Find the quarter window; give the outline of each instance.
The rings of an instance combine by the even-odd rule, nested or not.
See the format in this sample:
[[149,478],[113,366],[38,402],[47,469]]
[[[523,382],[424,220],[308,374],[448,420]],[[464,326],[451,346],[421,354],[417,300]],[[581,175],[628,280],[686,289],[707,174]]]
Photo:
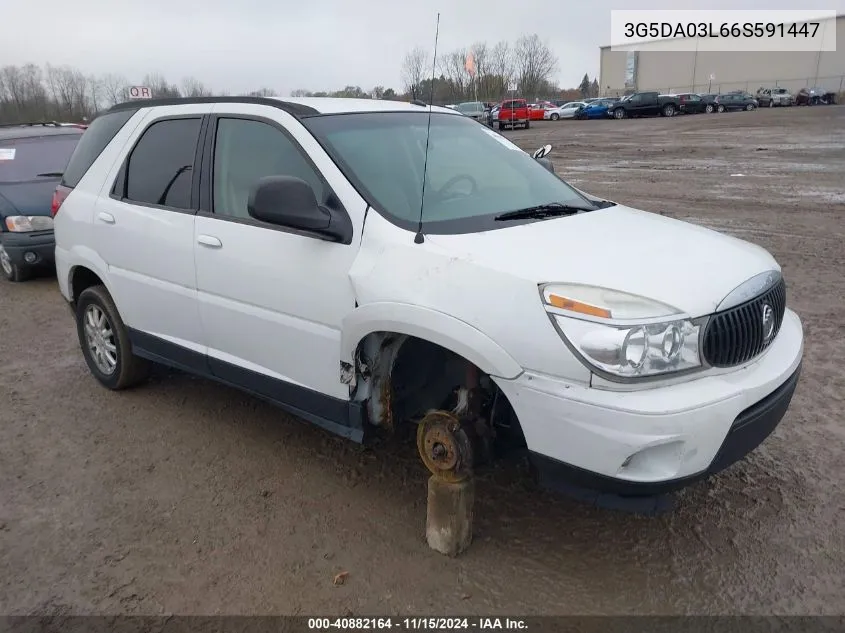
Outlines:
[[201,118],[185,118],[181,119],[165,120],[154,123],[145,131],[129,158],[124,189],[124,198],[131,201],[183,209],[191,209],[191,193],[192,175],[201,122]]
[[292,140],[278,128],[260,121],[229,118],[222,118],[218,120],[214,156],[213,197],[213,209],[215,214],[245,219],[250,217],[246,207],[251,189],[262,177],[280,175],[297,177],[307,182],[314,190],[317,200],[323,202],[325,198],[325,186],[322,179]]

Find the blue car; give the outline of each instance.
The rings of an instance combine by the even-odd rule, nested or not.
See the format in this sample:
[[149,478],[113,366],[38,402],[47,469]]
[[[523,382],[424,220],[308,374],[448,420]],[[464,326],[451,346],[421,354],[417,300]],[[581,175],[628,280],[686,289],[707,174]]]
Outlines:
[[81,126],[52,123],[33,123],[29,124],[8,124],[0,126],[0,271],[5,278],[15,282],[24,281],[38,268],[53,268],[55,244],[51,209],[54,192],[69,159],[84,131]]
[[576,115],[576,118],[581,119],[593,119],[608,118],[608,110],[616,101],[612,99],[600,99],[591,102]]

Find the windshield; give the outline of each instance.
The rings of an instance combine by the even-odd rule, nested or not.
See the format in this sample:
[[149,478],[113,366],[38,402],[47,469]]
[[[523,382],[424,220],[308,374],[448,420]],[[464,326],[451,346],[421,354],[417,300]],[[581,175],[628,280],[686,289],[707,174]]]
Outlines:
[[[425,112],[323,115],[304,118],[303,122],[371,205],[392,222],[408,230],[417,230],[421,207],[424,231],[433,234],[467,233],[502,228],[502,223],[493,219],[504,212],[555,203],[593,209],[597,207],[504,137],[473,120],[453,115],[433,113],[431,119],[427,169],[425,165],[426,132],[429,115]],[[423,170],[426,169],[425,200],[421,206]]]
[[476,112],[483,109],[480,103],[470,102],[468,103],[463,103],[458,105],[458,110],[464,113],[469,113]]
[[49,177],[41,174],[51,174],[54,179],[63,172],[81,134],[70,134],[39,137],[34,137],[0,140],[0,182],[6,183],[31,181]]

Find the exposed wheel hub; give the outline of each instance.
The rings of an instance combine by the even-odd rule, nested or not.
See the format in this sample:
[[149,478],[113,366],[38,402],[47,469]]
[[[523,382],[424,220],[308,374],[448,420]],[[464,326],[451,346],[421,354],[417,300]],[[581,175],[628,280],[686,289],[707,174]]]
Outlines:
[[470,442],[457,417],[447,411],[432,411],[419,424],[417,432],[417,447],[423,462],[433,475],[445,481],[460,481],[470,476],[472,469],[472,451]]

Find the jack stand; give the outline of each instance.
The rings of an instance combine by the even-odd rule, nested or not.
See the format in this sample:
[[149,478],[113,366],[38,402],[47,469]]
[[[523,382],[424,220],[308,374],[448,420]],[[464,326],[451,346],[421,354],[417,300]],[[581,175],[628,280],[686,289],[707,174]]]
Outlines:
[[438,552],[453,557],[462,553],[471,545],[473,528],[473,512],[475,487],[474,476],[458,482],[443,481],[433,474],[428,481],[427,513],[426,522],[426,536],[429,547]]
[[453,413],[444,411],[430,411],[418,426],[417,445],[422,461],[432,474],[428,482],[426,536],[429,546],[436,551],[451,556],[457,556],[468,548],[472,540],[473,514],[475,485],[472,467],[473,453],[471,444],[457,417]]

